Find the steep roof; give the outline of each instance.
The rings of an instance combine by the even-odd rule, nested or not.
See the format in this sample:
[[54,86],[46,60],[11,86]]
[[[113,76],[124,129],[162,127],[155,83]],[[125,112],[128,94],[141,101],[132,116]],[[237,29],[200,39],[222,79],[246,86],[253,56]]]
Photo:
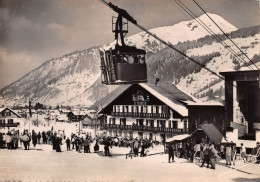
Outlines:
[[[175,86],[171,84],[159,84],[157,85],[149,83],[139,83],[140,86],[156,97],[161,101],[177,112],[181,115],[185,117],[186,116],[188,116],[188,110],[186,107],[186,102],[189,101],[194,102],[194,99],[181,91]],[[105,106],[103,109],[105,108],[118,97],[133,85],[124,86],[124,88],[122,89],[117,89],[120,91],[116,92],[114,92],[112,97],[111,99],[111,95],[108,95],[110,101]]]
[[11,109],[6,107],[2,108],[0,108],[0,113],[5,110],[6,110],[6,109],[10,111],[18,117],[21,118],[23,117],[18,113]]
[[172,84],[160,84],[158,85],[146,83],[147,84],[142,83],[138,84],[155,96],[160,100],[177,112],[181,115],[184,116],[188,116],[188,110],[186,107],[185,101],[193,101],[193,99],[189,96],[180,91],[177,87]]
[[201,125],[201,127],[202,129],[208,137],[216,144],[220,143],[223,137],[223,136],[217,128],[212,124],[205,124]]
[[175,141],[181,141],[188,138],[189,137],[191,136],[188,134],[180,134],[182,135],[178,135],[174,136],[171,138],[166,139],[166,143],[175,142],[173,141],[177,142]]
[[221,143],[222,139],[224,138],[222,134],[220,132],[214,125],[215,124],[204,124],[199,126],[201,127],[197,129],[191,136],[192,137],[198,133],[198,132],[202,132],[203,131],[210,139],[212,141],[216,144]]

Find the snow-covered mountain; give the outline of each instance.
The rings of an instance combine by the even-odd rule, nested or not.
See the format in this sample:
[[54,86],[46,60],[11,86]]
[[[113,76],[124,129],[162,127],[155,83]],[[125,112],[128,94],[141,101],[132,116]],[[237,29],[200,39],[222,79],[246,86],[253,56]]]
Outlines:
[[[86,50],[75,52],[47,61],[39,67],[15,82],[0,90],[0,104],[10,105],[27,103],[29,95],[33,101],[55,106],[58,104],[67,105],[91,105],[120,86],[107,86],[101,84],[100,75],[100,64],[99,49],[113,46],[115,42],[111,43],[98,47],[93,47]],[[178,87],[190,93],[201,96],[201,87],[216,81],[201,69],[193,70],[192,64],[189,69],[176,65],[172,66],[176,57],[176,53],[169,49],[149,35],[143,32],[127,37],[126,43],[147,50],[148,76],[148,81],[153,82],[155,76],[159,76],[163,82],[172,82],[176,83]],[[206,36],[207,34],[194,19],[192,20],[179,23],[171,26],[152,29],[150,31],[171,44],[182,47],[189,45]],[[188,49],[184,50],[191,56],[195,56],[199,57],[211,53],[210,59],[206,64],[215,71],[223,71],[227,68],[234,69],[229,60],[233,60],[227,52],[219,46],[215,41],[210,44],[201,47]],[[257,51],[259,55],[259,33],[251,37],[242,38],[237,40],[241,46],[247,46],[247,51],[249,56],[254,56]],[[209,14],[220,26],[227,33],[238,30],[235,27],[218,15]],[[212,29],[216,33],[221,33],[209,19],[203,14],[200,19]],[[199,84],[199,77],[208,75],[208,80],[203,80],[205,84]],[[212,54],[218,52],[221,54]]]

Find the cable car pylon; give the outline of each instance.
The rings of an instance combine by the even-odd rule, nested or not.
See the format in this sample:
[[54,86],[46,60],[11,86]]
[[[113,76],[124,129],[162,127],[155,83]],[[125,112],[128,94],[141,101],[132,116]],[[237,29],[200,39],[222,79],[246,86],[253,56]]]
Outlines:
[[171,44],[163,40],[143,27],[144,26],[139,25],[136,20],[133,19],[127,12],[127,11],[117,7],[110,2],[108,3],[104,0],[100,0],[100,1],[113,10],[119,14],[120,14],[127,20],[145,32],[150,35],[164,44],[177,52],[187,58],[191,61],[210,72],[212,74],[223,80],[225,80],[225,78],[224,77],[220,75],[208,68],[203,65],[187,55],[176,48]]
[[[124,37],[128,32],[128,21],[133,23],[137,23],[126,11],[115,6],[111,3],[103,2],[118,13],[118,17],[112,17],[112,30],[115,34],[116,45],[114,49],[110,48],[109,50],[100,50],[101,66],[101,79],[103,84],[111,85],[118,84],[124,84],[143,83],[147,82],[147,71],[145,59],[146,54],[145,50],[139,49],[133,46],[127,46],[124,41]],[[121,42],[121,45],[118,43]]]

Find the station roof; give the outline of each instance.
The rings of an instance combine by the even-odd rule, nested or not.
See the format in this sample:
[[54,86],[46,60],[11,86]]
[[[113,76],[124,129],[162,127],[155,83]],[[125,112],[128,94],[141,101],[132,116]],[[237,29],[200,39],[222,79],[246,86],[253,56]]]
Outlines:
[[224,72],[220,72],[219,74],[224,76],[226,80],[243,81],[255,81],[260,80],[260,70],[251,70],[249,71],[236,71]]

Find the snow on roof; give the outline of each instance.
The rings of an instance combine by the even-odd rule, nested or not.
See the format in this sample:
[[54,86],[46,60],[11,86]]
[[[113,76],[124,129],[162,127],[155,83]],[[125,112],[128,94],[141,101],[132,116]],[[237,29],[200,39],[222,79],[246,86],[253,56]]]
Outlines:
[[166,139],[166,142],[170,142],[183,140],[189,137],[191,135],[187,134],[183,134],[181,135],[177,135],[171,138]]
[[83,111],[79,110],[81,111],[73,111],[71,112],[75,115],[86,115],[87,113],[87,111]]
[[[171,84],[159,84],[157,85],[149,83],[139,83],[140,86],[145,89],[164,103],[184,117],[188,117],[188,110],[186,107],[186,101],[190,101],[190,102],[194,101],[194,99],[188,95],[178,89],[175,85]],[[118,90],[115,95],[112,96],[112,98],[109,98],[109,101],[103,108],[100,112],[105,108],[129,88],[133,85],[126,85]]]
[[6,109],[10,110],[12,112],[18,116],[18,117],[22,117],[20,114],[13,110],[9,108],[5,107],[4,108],[0,108],[0,112],[4,111]]
[[57,120],[67,120],[68,119],[66,114],[61,114],[63,115],[59,115],[57,118]]
[[188,116],[188,110],[186,107],[181,101],[185,101],[189,100],[192,101],[192,98],[182,92],[171,84],[159,85],[157,86],[152,84],[148,84],[140,83],[139,85],[141,86],[167,105],[172,109],[179,113],[180,115],[184,116]]
[[5,106],[4,108],[0,108],[0,112],[2,112],[5,108],[6,110]]
[[188,106],[225,106],[221,103],[217,102],[195,102],[197,103],[193,102],[187,102]]

